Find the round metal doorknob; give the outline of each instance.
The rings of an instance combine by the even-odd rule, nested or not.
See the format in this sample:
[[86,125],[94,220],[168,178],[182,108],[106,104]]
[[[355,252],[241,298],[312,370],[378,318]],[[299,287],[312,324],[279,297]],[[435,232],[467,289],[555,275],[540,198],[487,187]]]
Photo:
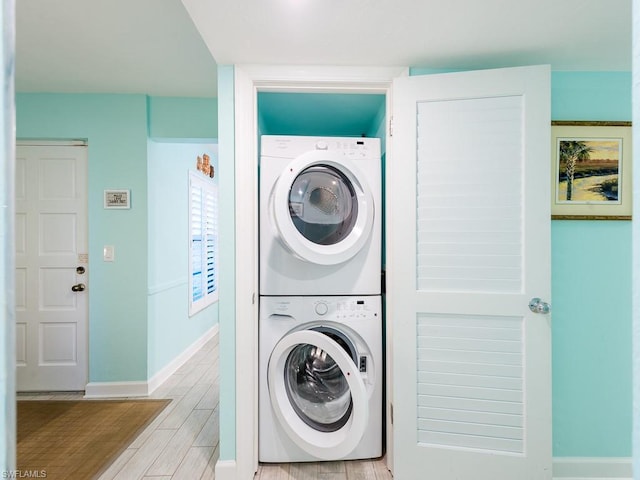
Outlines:
[[551,308],[550,304],[546,303],[539,298],[533,298],[529,303],[529,308],[533,313],[542,314],[546,314],[550,313]]
[[74,285],[70,288],[74,292],[80,292],[84,291],[86,287],[85,284],[81,283]]

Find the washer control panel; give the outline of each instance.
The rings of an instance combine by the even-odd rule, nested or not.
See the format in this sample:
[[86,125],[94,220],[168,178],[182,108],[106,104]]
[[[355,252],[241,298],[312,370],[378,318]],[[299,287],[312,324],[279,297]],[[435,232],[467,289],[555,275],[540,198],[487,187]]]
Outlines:
[[294,319],[298,322],[305,322],[321,320],[343,322],[347,323],[351,320],[367,319],[376,320],[381,320],[381,297],[373,296],[328,296],[306,297],[301,296],[291,297],[261,297],[262,318],[270,317],[274,320],[278,318],[287,321]]
[[340,297],[335,299],[325,298],[319,299],[313,302],[313,310],[316,315],[324,319],[341,320],[373,318],[377,318],[379,314],[378,309],[375,305],[372,299],[371,300],[366,297]]

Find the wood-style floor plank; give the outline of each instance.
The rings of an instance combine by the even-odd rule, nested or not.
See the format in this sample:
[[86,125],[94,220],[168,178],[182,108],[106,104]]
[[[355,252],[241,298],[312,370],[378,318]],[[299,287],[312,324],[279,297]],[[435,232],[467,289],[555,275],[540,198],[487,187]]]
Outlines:
[[317,463],[297,463],[295,464],[291,464],[289,470],[289,478],[297,480],[316,480],[318,477],[318,467]]
[[261,466],[256,477],[260,480],[287,480],[289,477],[289,464],[266,464]]
[[382,459],[367,460],[337,461],[309,463],[275,464],[260,464],[255,480],[273,479],[284,480],[392,480],[393,478]]
[[[177,469],[207,421],[212,412],[208,410],[193,410],[160,454],[154,463],[149,467],[145,473],[148,476],[174,475]],[[164,423],[160,425],[161,430]],[[187,478],[195,478],[193,477],[184,477]]]
[[371,461],[349,461],[345,463],[346,471],[348,480],[375,480],[375,474],[372,463]]
[[[133,456],[113,478],[115,480],[128,480],[142,478],[149,467],[157,458],[160,453],[168,443],[176,431],[170,430],[155,430],[141,448],[137,449]],[[101,475],[101,480],[105,480]]]
[[191,447],[187,452],[172,477],[184,479],[200,479],[208,464],[214,452],[214,447]]

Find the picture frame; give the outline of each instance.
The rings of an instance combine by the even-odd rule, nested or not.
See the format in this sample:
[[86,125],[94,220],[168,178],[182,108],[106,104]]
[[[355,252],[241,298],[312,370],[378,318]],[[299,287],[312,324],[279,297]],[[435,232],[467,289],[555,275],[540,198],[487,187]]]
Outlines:
[[632,220],[632,133],[631,122],[617,121],[553,121],[551,125],[552,141],[551,196],[551,219],[586,220]]
[[130,209],[131,207],[130,190],[126,189],[105,189],[104,192],[104,209]]

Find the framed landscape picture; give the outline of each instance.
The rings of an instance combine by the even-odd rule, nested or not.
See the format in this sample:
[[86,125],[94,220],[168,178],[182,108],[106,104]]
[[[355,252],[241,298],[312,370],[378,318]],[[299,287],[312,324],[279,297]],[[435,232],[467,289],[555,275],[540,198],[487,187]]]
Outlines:
[[553,121],[552,126],[552,204],[551,211],[553,219],[597,219],[630,220],[632,216],[632,159],[631,122],[569,122]]

